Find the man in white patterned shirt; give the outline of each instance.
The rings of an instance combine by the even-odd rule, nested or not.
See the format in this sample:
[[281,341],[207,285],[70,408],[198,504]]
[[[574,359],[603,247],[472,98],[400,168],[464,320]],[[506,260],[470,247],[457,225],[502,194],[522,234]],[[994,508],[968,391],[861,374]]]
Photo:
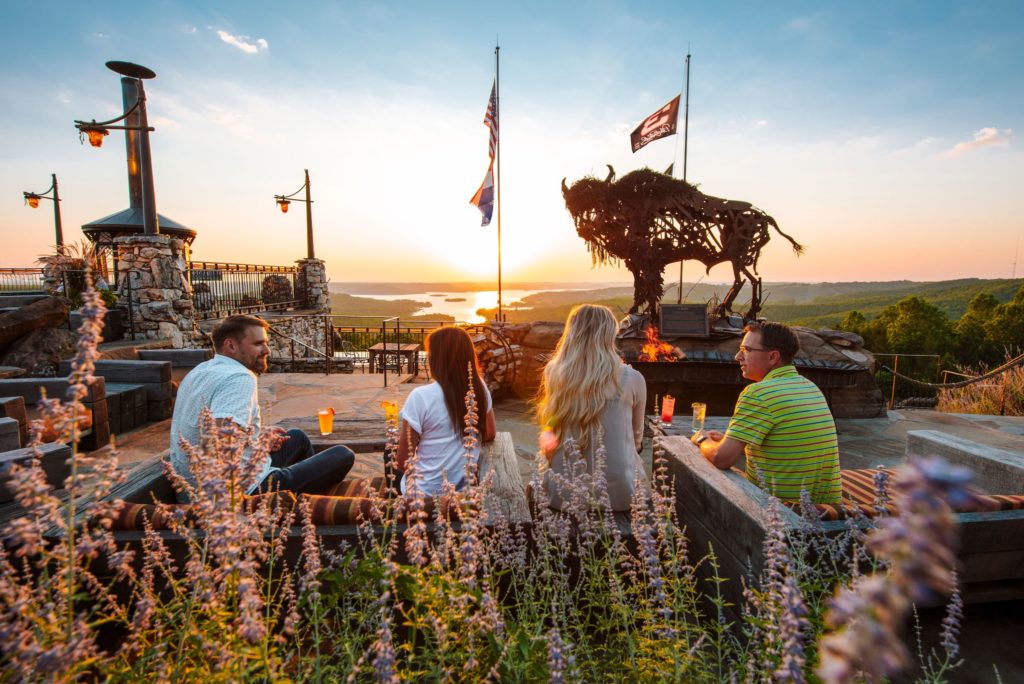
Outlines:
[[[257,388],[257,375],[266,371],[270,352],[267,332],[269,325],[261,319],[243,315],[226,317],[213,333],[216,354],[213,359],[198,365],[185,376],[178,390],[171,426],[171,462],[176,472],[194,486],[187,455],[181,446],[182,439],[190,444],[198,444],[200,415],[203,409],[209,409],[216,421],[231,421],[244,429],[252,427],[258,432],[262,428]],[[346,446],[335,446],[314,454],[309,438],[303,431],[296,429],[286,431],[278,427],[271,427],[283,440],[282,445],[268,456],[256,483],[248,493],[264,492],[276,489],[298,493],[315,493],[343,480],[354,464],[355,456]]]

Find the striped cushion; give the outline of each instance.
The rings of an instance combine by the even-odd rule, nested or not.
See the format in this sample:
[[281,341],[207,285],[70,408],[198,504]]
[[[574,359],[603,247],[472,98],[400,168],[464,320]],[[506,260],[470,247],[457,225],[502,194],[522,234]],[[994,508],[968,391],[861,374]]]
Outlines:
[[[311,520],[316,525],[333,525],[356,524],[368,520],[379,522],[379,517],[369,497],[330,496],[326,495],[301,495],[311,502]],[[424,497],[424,511],[428,517],[428,521],[433,518],[437,505],[437,499],[430,497]],[[451,501],[445,507],[444,518],[449,519],[459,519],[459,510],[455,502]],[[405,515],[408,511],[404,511],[399,521],[405,521]]]
[[[192,504],[142,504],[126,502],[112,521],[111,530],[118,531],[144,530],[144,520],[148,520],[153,530],[171,530],[171,523],[178,511],[183,511],[185,516],[185,524],[191,526],[196,522],[191,514]],[[294,507],[296,500],[292,492],[276,492],[265,494],[246,496],[244,502],[246,510],[252,511],[262,504],[273,506],[277,504],[276,496],[280,499],[281,511],[289,511]]]
[[302,495],[303,499],[308,500],[311,504],[311,519],[314,525],[332,525],[355,524],[366,520],[379,521],[379,517],[376,512],[371,499],[364,497],[317,495]]
[[[181,510],[186,512],[187,519],[191,508],[191,504],[166,504],[162,505],[130,503],[126,502],[113,519],[111,529],[115,531],[140,531],[144,529],[144,522],[148,520],[153,530],[166,530],[171,528],[171,518],[175,511]],[[189,520],[190,525],[195,521]]]
[[322,493],[322,496],[335,497],[360,497],[364,496],[371,490],[376,490],[379,494],[383,495],[386,489],[386,479],[382,476],[368,478],[362,478],[346,479],[334,485]]
[[[863,469],[859,470],[842,470],[840,474],[842,483],[842,503],[838,505],[829,505],[819,504],[815,506],[821,515],[821,519],[827,521],[841,520],[859,513],[868,518],[874,518],[881,514],[875,505],[875,477],[880,469]],[[1024,509],[1024,495],[991,495],[977,494],[975,500],[955,510],[959,513],[1016,510]],[[884,515],[894,515],[899,512],[891,501],[885,508]],[[798,510],[800,504],[786,504]]]

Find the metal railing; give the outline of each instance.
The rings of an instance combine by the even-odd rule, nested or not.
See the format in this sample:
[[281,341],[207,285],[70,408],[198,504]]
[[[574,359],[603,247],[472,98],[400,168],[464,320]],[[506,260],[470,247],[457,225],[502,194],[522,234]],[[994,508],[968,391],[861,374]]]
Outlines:
[[[369,348],[382,343],[385,348],[382,355],[386,361],[377,370],[384,373],[384,384],[386,388],[388,371],[394,368],[390,361],[387,350],[393,344],[396,354],[400,344],[418,344],[423,346],[428,335],[434,330],[440,327],[464,324],[452,321],[417,321],[413,324],[409,323],[403,325],[399,317],[358,316],[352,315],[331,315],[334,333],[331,337],[332,355],[339,358],[347,357],[359,362],[365,359],[368,367],[369,359]],[[424,353],[421,349],[416,363],[424,365]]]
[[287,309],[300,307],[305,302],[305,294],[298,290],[297,267],[242,264],[215,262],[190,262],[188,270],[188,276],[193,292],[193,303],[197,319],[213,319],[235,314]]
[[914,354],[874,354],[880,369],[876,373],[876,379],[882,392],[886,396],[888,408],[933,408],[937,402],[937,389],[926,387],[916,383],[937,383],[942,382],[941,359],[940,355]]
[[42,269],[37,267],[28,267],[26,268],[0,268],[0,293],[9,294],[20,293],[33,294],[46,292]]
[[[300,362],[306,366],[303,370],[309,370],[308,365],[311,358],[307,355],[303,354],[303,350],[314,354],[313,361],[322,362],[324,373],[328,375],[332,374],[334,355],[331,349],[331,323],[328,316],[312,316],[309,318],[319,318],[323,327],[324,340],[328,340],[323,349],[317,348],[276,328],[273,324],[269,324],[269,332],[287,341],[289,353],[288,359],[291,370],[296,370],[296,365]],[[283,357],[271,355],[272,360],[281,361]]]

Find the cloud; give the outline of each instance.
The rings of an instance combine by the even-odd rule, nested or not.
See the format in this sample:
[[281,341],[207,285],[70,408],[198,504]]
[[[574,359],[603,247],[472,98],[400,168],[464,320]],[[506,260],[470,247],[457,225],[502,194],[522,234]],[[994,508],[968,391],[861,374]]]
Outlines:
[[158,116],[149,116],[149,122],[152,126],[157,127],[177,128],[181,128],[181,124],[177,121],[168,117]]
[[206,115],[209,120],[217,125],[225,128],[236,135],[245,138],[253,138],[255,130],[251,123],[251,118],[249,114],[243,111],[217,105],[209,105],[206,109]]
[[809,30],[813,24],[809,17],[798,17],[793,19],[792,19],[786,23],[786,28],[793,31],[802,32]]
[[187,34],[196,34],[198,29],[194,26],[190,24],[186,24],[183,28],[183,32]]
[[266,50],[270,47],[268,43],[264,38],[259,38],[254,42],[249,42],[251,39],[247,36],[236,36],[226,31],[218,29],[216,32],[222,41],[239,49],[248,54],[256,54]]
[[1012,129],[998,129],[994,127],[984,127],[974,133],[973,140],[958,143],[941,154],[941,158],[955,158],[985,147],[1008,147],[1013,134]]
[[90,34],[91,37],[99,39],[109,39],[110,37],[109,35],[101,32],[94,32]]

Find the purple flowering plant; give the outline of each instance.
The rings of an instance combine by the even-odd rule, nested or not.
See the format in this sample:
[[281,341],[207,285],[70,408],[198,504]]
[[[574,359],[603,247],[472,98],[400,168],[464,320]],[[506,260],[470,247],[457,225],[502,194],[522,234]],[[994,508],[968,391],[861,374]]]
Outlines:
[[[193,502],[187,515],[180,507],[161,507],[171,531],[143,530],[139,554],[118,547],[109,531],[120,504],[102,499],[119,479],[115,453],[75,454],[63,497],[47,487],[38,460],[11,473],[17,500],[26,513],[9,523],[0,553],[0,653],[4,675],[13,681],[89,679],[179,681],[620,681],[843,681],[890,676],[910,662],[898,630],[913,603],[952,593],[939,651],[918,649],[926,682],[944,681],[962,660],[956,643],[964,615],[954,572],[952,505],[968,496],[965,474],[935,461],[916,461],[877,480],[879,510],[892,500],[901,512],[876,524],[854,514],[843,532],[825,534],[814,505],[803,500],[799,525],[785,528],[778,501],[768,507],[764,573],[748,583],[744,606],[729,606],[720,588],[741,579],[722,577],[714,549],[692,548],[675,512],[677,494],[665,452],[655,444],[651,474],[637,472],[629,513],[611,511],[603,434],[594,434],[586,451],[572,438],[562,444],[568,470],[557,474],[538,453],[530,477],[530,524],[511,520],[496,503],[485,454],[478,460],[480,408],[472,388],[466,398],[464,486],[448,482],[433,500],[420,487],[419,454],[409,454],[403,492],[369,493],[371,514],[358,525],[359,542],[349,547],[324,548],[307,500],[290,507],[286,496],[246,498],[272,438],[204,418],[200,443],[187,446],[196,483],[167,475]],[[103,312],[102,304],[89,287],[68,399],[43,401],[43,413],[72,442],[93,371]],[[386,450],[398,449],[398,421],[388,421]],[[297,532],[302,542],[297,562],[287,562],[286,550]],[[101,629],[119,633],[115,646],[101,646]],[[553,487],[561,490],[561,511],[550,507]]]

